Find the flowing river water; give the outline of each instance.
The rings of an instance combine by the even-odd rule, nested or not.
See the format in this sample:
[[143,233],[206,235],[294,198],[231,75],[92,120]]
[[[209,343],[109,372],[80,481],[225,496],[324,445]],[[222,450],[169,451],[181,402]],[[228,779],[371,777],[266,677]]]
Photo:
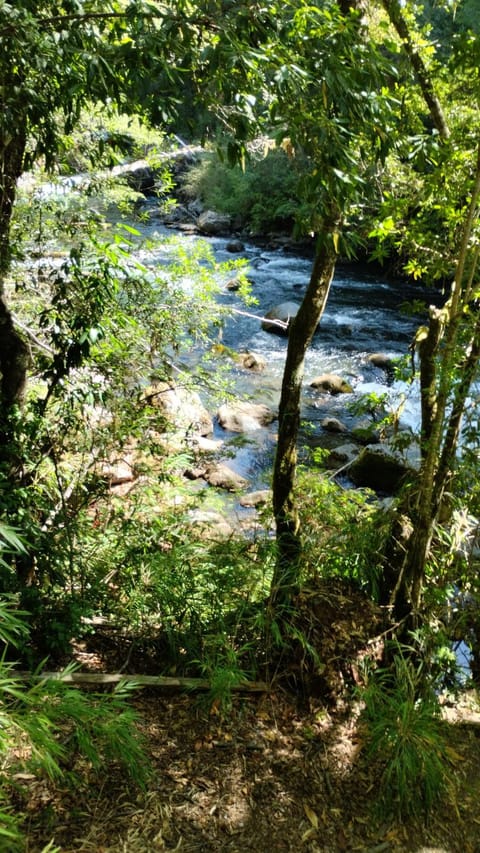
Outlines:
[[[388,280],[363,268],[339,265],[332,283],[327,307],[306,358],[302,406],[302,417],[311,444],[329,446],[340,441],[322,429],[321,422],[326,416],[337,417],[348,429],[360,420],[348,406],[366,394],[387,395],[389,407],[393,410],[402,405],[401,424],[406,428],[417,429],[419,416],[418,389],[415,383],[398,381],[368,360],[369,355],[380,352],[394,358],[407,355],[416,329],[423,319],[404,310],[404,305],[415,299],[428,303],[432,294],[423,289]],[[222,331],[221,344],[237,352],[251,351],[265,360],[265,368],[258,373],[239,368],[233,369],[232,376],[236,397],[264,404],[277,411],[288,338],[263,330],[261,320],[273,306],[286,302],[300,303],[310,278],[312,258],[284,249],[268,250],[245,242],[243,251],[234,255],[228,250],[229,238],[205,238],[195,234],[182,234],[180,239],[190,243],[206,239],[213,249],[217,262],[241,258],[249,262],[246,271],[256,303],[247,308],[238,293],[223,287],[218,298],[221,304],[237,310],[226,322]],[[240,443],[238,436],[228,435],[214,421],[215,437],[230,442],[229,465],[247,479],[252,490],[269,487],[277,424],[248,435],[248,440]],[[352,388],[352,393],[332,396],[312,389],[309,382],[322,373],[335,373],[346,379]],[[161,248],[149,258],[151,264],[169,263],[169,257]],[[165,233],[167,229],[153,224],[145,229],[146,236]],[[206,399],[207,407],[214,413],[219,400]],[[183,364],[189,368],[188,356]]]
[[[312,444],[330,446],[336,442],[320,426],[325,416],[337,417],[350,429],[360,419],[348,407],[368,394],[386,396],[387,409],[401,411],[400,426],[416,431],[419,424],[419,391],[416,383],[399,381],[367,360],[372,353],[382,353],[392,358],[407,356],[417,327],[424,321],[424,316],[403,310],[408,303],[438,301],[438,294],[403,282],[391,281],[363,266],[343,266],[339,263],[330,291],[327,307],[306,357],[302,404],[302,418]],[[235,352],[253,352],[265,361],[265,367],[260,373],[236,368],[230,373],[236,397],[268,405],[277,411],[288,338],[263,330],[261,320],[273,307],[282,303],[300,303],[309,281],[313,259],[289,248],[266,249],[253,243],[243,243],[243,251],[233,254],[228,248],[231,237],[207,237],[194,233],[167,228],[158,212],[158,201],[146,198],[141,207],[147,214],[147,222],[140,226],[134,221],[132,227],[139,230],[142,237],[155,240],[175,235],[185,244],[194,244],[200,240],[209,242],[218,263],[243,258],[249,266],[244,270],[251,284],[251,294],[257,302],[247,308],[238,293],[223,286],[218,297],[219,304],[236,310],[223,326],[221,343]],[[275,441],[276,424],[250,435],[244,446],[232,436],[226,436],[214,419],[215,436],[231,442],[230,465],[248,480],[252,490],[269,486]],[[339,374],[352,386],[352,393],[335,395],[323,394],[310,388],[310,381],[322,373]],[[42,197],[64,196],[76,191],[86,177],[79,175],[56,184],[44,184],[37,193]],[[141,260],[147,264],[167,267],[172,261],[172,252],[160,243],[155,250],[139,250]],[[182,365],[187,371],[193,369],[200,354],[191,352],[182,356]],[[214,416],[219,397],[203,393],[205,403]]]

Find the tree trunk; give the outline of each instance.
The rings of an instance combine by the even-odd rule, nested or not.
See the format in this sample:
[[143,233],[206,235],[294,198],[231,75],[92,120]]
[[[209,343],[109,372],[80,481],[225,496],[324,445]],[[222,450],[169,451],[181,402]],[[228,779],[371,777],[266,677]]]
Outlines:
[[[477,206],[480,196],[480,151],[479,147],[469,207],[462,236],[456,271],[450,298],[441,312],[431,308],[430,325],[419,346],[422,405],[422,463],[417,482],[406,491],[398,511],[398,516],[406,517],[411,521],[412,531],[400,549],[393,529],[384,555],[383,602],[392,605],[396,620],[404,620],[405,627],[415,627],[420,609],[426,568],[434,531],[441,512],[445,490],[454,469],[461,423],[471,386],[476,374],[480,356],[480,319],[476,319],[463,363],[458,365],[458,355],[463,346],[460,336],[479,254],[472,245],[472,235],[478,216]],[[438,349],[441,340],[443,344],[441,354]],[[469,257],[471,261],[467,279],[466,272],[469,266]]]
[[406,21],[399,0],[381,0],[391,22],[402,41],[403,47],[409,58],[411,65],[434,124],[441,138],[445,140],[450,136],[450,131],[440,102],[436,94],[431,78],[423,60],[414,44]]
[[[13,208],[16,196],[17,183],[23,171],[26,142],[26,134],[24,130],[17,131],[16,135],[11,136],[11,128],[0,129],[0,151],[1,155],[0,168],[0,273],[2,277],[8,269],[10,261],[10,227]],[[16,127],[18,128],[21,124],[20,116]]]
[[5,419],[12,406],[22,402],[26,379],[26,374],[29,361],[29,348],[14,326],[12,316],[8,308],[4,295],[0,295],[0,404],[1,408],[0,423]]
[[437,469],[434,492],[435,502],[435,512],[438,513],[442,506],[445,491],[454,465],[456,452],[458,445],[462,420],[466,407],[471,387],[477,375],[480,358],[480,316],[476,321],[470,342],[467,348],[467,355],[463,363],[460,367],[461,377],[454,393],[442,450]]
[[[0,194],[0,408],[0,424],[4,425],[11,407],[22,400],[25,384],[28,361],[28,348],[23,339],[14,327],[13,320],[6,301],[4,279],[10,263],[10,225],[16,193],[17,181],[22,173],[26,139],[23,134],[7,140],[0,138],[1,159]],[[3,438],[0,434],[0,444]]]
[[421,420],[421,450],[422,458],[426,457],[437,411],[438,350],[442,339],[447,318],[445,311],[432,306],[429,310],[429,324],[427,328],[423,327],[417,332],[416,339],[420,363]]
[[277,545],[277,561],[273,579],[270,600],[274,606],[287,605],[298,582],[301,547],[299,532],[299,522],[294,493],[297,457],[297,441],[300,422],[300,398],[304,374],[305,356],[324,310],[334,272],[337,255],[334,245],[333,235],[339,223],[333,221],[323,236],[323,241],[317,250],[308,287],[298,312],[289,329],[288,345],[279,408],[279,424],[278,441],[273,476],[273,506],[276,525]]
[[[417,339],[420,362],[421,409],[421,448],[422,462],[418,480],[406,491],[394,518],[391,533],[384,555],[381,601],[391,605],[396,620],[403,622],[404,631],[416,626],[422,595],[426,565],[441,504],[436,489],[450,384],[450,374],[454,364],[453,359],[460,319],[460,310],[467,247],[477,201],[471,206],[465,229],[451,298],[442,311],[431,307],[429,327]],[[430,75],[413,41],[399,0],[381,0],[390,20],[401,40],[435,127],[441,139],[445,141],[450,137],[450,131]],[[454,459],[459,432],[452,439],[449,463]],[[439,348],[445,334],[446,340],[440,361]]]
[[[17,182],[22,174],[26,142],[26,136],[24,132],[9,138],[3,130],[0,134],[0,338],[0,486],[5,480],[11,488],[21,485],[24,475],[24,458],[18,447],[17,434],[17,421],[15,417],[15,408],[22,405],[30,356],[29,347],[14,325],[13,318],[8,306],[5,290],[5,278],[9,268],[11,251],[10,236],[11,221],[16,195]],[[30,553],[26,552],[16,558],[17,576],[23,585],[28,584],[31,577],[33,561]]]

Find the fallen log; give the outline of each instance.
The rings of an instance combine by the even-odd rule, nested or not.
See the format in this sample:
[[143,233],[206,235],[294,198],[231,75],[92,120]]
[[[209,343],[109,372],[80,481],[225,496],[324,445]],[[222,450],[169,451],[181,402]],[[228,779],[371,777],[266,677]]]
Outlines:
[[[111,673],[90,673],[73,671],[54,671],[31,675],[23,672],[20,677],[24,680],[41,681],[52,680],[81,685],[101,685],[127,683],[140,688],[145,687],[157,687],[161,689],[170,689],[200,691],[208,690],[212,687],[208,680],[199,678],[159,676],[135,674]],[[253,693],[268,692],[268,685],[263,682],[242,681],[230,687],[233,692],[242,692]]]

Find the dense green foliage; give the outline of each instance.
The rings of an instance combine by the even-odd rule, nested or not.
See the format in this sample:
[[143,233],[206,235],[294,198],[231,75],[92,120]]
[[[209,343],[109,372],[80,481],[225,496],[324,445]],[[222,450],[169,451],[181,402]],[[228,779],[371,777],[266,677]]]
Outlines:
[[[24,470],[16,488],[4,486],[4,509],[12,523],[20,527],[27,543],[35,543],[34,553],[16,558],[16,572],[4,571],[3,587],[16,589],[19,579],[29,610],[38,615],[37,636],[43,638],[43,649],[62,648],[88,607],[103,605],[97,596],[102,580],[85,574],[86,554],[90,553],[88,508],[109,491],[104,472],[111,460],[133,452],[139,467],[152,475],[159,484],[153,502],[160,499],[162,480],[174,473],[171,460],[163,460],[162,434],[167,427],[162,411],[154,408],[146,394],[151,381],[171,380],[174,361],[187,351],[207,349],[210,332],[215,335],[222,312],[210,302],[222,278],[242,269],[234,261],[222,268],[215,263],[209,246],[198,243],[190,251],[174,240],[160,244],[141,238],[141,233],[130,226],[111,230],[105,221],[103,239],[96,236],[102,220],[98,208],[81,212],[86,231],[79,231],[79,205],[72,206],[71,250],[58,264],[52,240],[58,220],[65,229],[69,217],[61,199],[42,206],[38,224],[49,233],[50,241],[41,268],[33,267],[17,286],[16,303],[35,343],[35,374],[21,411],[22,427],[16,438],[15,454],[21,455]],[[151,266],[160,251],[168,263],[162,266]],[[184,375],[183,381],[191,384],[195,377]],[[192,325],[191,317],[203,318]],[[148,266],[139,260],[140,251]],[[181,456],[177,467],[186,463]],[[60,634],[55,640],[55,625]]]
[[266,140],[265,145],[259,144],[260,151],[252,154],[244,169],[239,166],[231,167],[212,154],[198,165],[190,169],[182,190],[188,197],[200,199],[206,208],[226,213],[232,217],[236,228],[242,228],[254,235],[264,235],[271,232],[291,234],[297,219],[300,219],[301,203],[298,184],[302,172],[301,165],[295,160],[291,160],[283,149],[268,149]]

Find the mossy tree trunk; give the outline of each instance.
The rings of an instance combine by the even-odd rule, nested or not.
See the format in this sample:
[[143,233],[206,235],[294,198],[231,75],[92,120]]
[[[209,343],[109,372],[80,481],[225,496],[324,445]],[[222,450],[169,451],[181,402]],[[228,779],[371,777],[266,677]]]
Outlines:
[[273,507],[276,526],[277,554],[276,566],[272,583],[270,601],[274,607],[287,605],[299,581],[301,546],[299,517],[294,491],[297,461],[297,443],[300,420],[300,399],[304,373],[305,355],[325,309],[337,257],[335,236],[340,225],[338,217],[332,217],[321,238],[314,261],[308,287],[298,312],[289,328],[288,344],[279,409],[279,422],[278,441],[273,476]]
[[[421,464],[418,480],[405,491],[384,556],[384,574],[383,603],[391,604],[396,619],[403,622],[406,630],[418,624],[427,565],[433,536],[443,508],[445,493],[454,472],[462,419],[465,412],[472,384],[477,374],[480,357],[480,317],[471,321],[468,334],[469,302],[472,296],[472,284],[475,278],[479,253],[471,237],[478,220],[478,205],[480,197],[480,152],[479,148],[469,205],[460,246],[456,271],[449,300],[441,311],[431,307],[429,327],[420,330],[418,351],[420,360],[420,386],[422,402],[421,449]],[[398,535],[399,519],[403,519],[404,537]]]

